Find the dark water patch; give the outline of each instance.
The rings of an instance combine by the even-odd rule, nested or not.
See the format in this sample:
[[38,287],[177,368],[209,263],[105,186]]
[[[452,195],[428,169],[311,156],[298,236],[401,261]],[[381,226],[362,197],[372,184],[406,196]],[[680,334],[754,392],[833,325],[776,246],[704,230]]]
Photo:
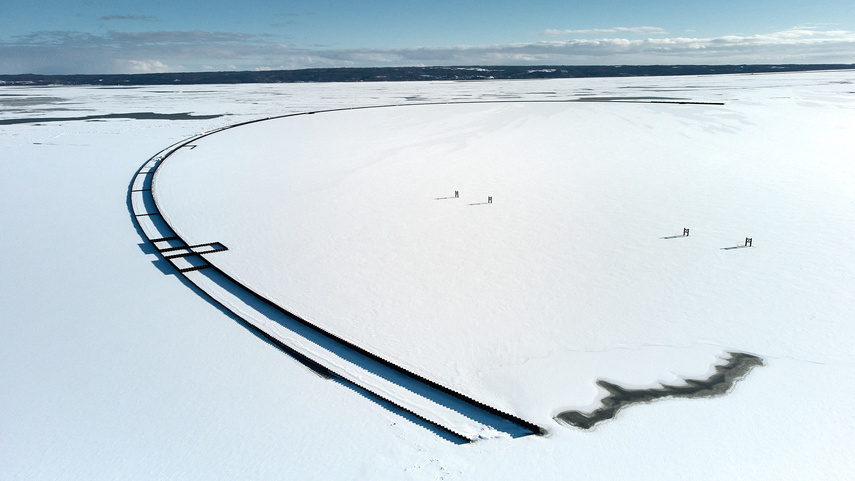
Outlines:
[[37,108],[25,109],[21,108],[17,109],[10,109],[10,111],[21,112],[26,112],[31,114],[39,112],[39,113],[62,112],[90,112],[94,109],[80,108],[58,107],[46,107],[44,108]]
[[65,102],[69,99],[59,97],[41,96],[4,96],[0,98],[0,106],[11,107],[25,107],[38,105],[53,104]]
[[163,94],[186,93],[219,93],[215,90],[197,90],[192,90],[187,91],[181,90],[151,90],[148,92],[152,93]]
[[[636,90],[640,90],[654,92],[676,92],[688,90],[693,89],[708,89],[712,87],[706,86],[682,85],[684,86],[674,87],[650,86],[622,86],[617,88],[621,89]],[[715,88],[724,88],[721,86],[715,86]]]
[[520,95],[515,93],[501,92],[485,92],[487,93],[482,93],[478,96],[481,97],[496,97],[503,98],[505,97],[516,98],[520,97]]
[[710,102],[692,101],[684,98],[658,97],[644,96],[646,97],[583,97],[573,100],[576,102],[603,102],[626,103],[640,103],[663,104],[698,105],[713,105],[717,106],[726,105],[722,102]]
[[0,125],[10,125],[28,123],[37,123],[79,121],[105,120],[114,119],[151,120],[205,120],[217,118],[223,116],[223,114],[207,115],[193,115],[189,113],[162,114],[150,112],[138,112],[134,113],[119,113],[73,117],[50,117],[28,118],[6,119],[0,119]]
[[686,98],[653,96],[633,96],[629,97],[621,96],[597,96],[595,97],[585,97],[584,99],[580,99],[577,101],[593,101],[597,102],[608,101],[632,101],[655,100],[684,101],[691,100]]
[[602,406],[589,414],[578,411],[563,411],[553,418],[560,423],[584,429],[590,429],[600,422],[615,417],[619,410],[626,406],[636,403],[648,403],[661,398],[677,397],[688,398],[706,398],[724,395],[754,367],[763,365],[763,361],[760,357],[745,353],[729,352],[730,358],[726,364],[715,367],[715,373],[705,380],[685,380],[685,386],[664,385],[660,388],[633,390],[599,379],[596,383],[610,394],[602,402]]

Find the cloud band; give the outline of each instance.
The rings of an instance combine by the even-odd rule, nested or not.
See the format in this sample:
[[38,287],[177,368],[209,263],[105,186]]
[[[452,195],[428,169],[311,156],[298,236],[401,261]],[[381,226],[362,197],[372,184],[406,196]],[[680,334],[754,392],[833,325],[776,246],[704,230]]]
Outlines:
[[724,36],[709,38],[668,37],[639,39],[615,38],[580,39],[483,46],[428,47],[395,49],[337,49],[299,48],[282,43],[280,39],[269,36],[238,33],[193,31],[127,33],[111,31],[101,36],[77,32],[39,32],[0,43],[0,73],[127,73],[181,71],[282,69],[329,67],[451,65],[636,64],[840,63],[855,63],[855,31],[798,28],[773,33],[747,36]]

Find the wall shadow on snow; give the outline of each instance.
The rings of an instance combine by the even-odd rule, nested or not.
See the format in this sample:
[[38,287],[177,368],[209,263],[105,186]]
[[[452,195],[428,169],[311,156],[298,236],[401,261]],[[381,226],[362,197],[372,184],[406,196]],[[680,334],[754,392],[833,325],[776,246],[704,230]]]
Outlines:
[[[278,306],[235,280],[215,266],[198,271],[195,275],[207,277],[207,283],[213,283],[231,294],[238,302],[250,307],[269,320],[310,343],[320,347],[329,353],[370,373],[403,388],[420,397],[458,412],[471,419],[505,433],[514,438],[541,433],[539,427],[493,408],[404,369],[316,326]],[[455,439],[467,439],[446,426],[436,424],[386,399],[383,405],[402,416],[421,419],[417,424],[445,431]],[[340,379],[342,383],[351,386],[358,392],[370,392],[365,388],[345,379]],[[262,333],[267,338],[282,348],[293,351],[279,341]],[[206,297],[220,304],[215,298],[205,292]],[[337,375],[331,374],[332,379],[339,379]],[[303,356],[295,351],[294,356]],[[243,325],[251,325],[244,320]],[[371,394],[380,400],[379,395]]]
[[[420,419],[419,425],[429,424],[453,437],[470,441],[474,439],[457,431],[456,421],[432,416],[430,403],[439,409],[452,411],[489,429],[504,433],[513,438],[546,433],[543,428],[507,412],[502,411],[440,384],[373,353],[277,305],[230,276],[209,261],[203,252],[189,252],[186,258],[167,254],[177,248],[191,248],[161,216],[151,190],[150,176],[178,149],[196,147],[190,143],[214,133],[237,126],[268,120],[259,119],[205,133],[170,146],[141,166],[130,185],[127,198],[128,208],[138,233],[152,245],[164,262],[174,266],[167,272],[183,274],[176,277],[248,329],[324,377],[336,379],[383,400],[385,406],[408,418]],[[348,370],[348,364],[368,375],[364,379],[357,373],[353,380],[339,373],[338,369]],[[386,388],[398,393],[400,387],[409,393],[402,396],[385,394]],[[282,117],[316,113],[308,112],[301,114],[290,114]],[[399,403],[414,403],[408,408]],[[352,109],[331,109],[326,112]],[[412,410],[427,410],[420,414]],[[163,272],[162,265],[154,264]],[[430,402],[423,406],[424,399]]]
[[441,438],[451,443],[459,445],[468,444],[470,440],[456,435],[431,423],[426,421],[404,409],[346,380],[333,375],[331,379],[335,382],[344,387],[349,389],[384,409],[400,416],[412,423],[420,426],[432,432]]
[[[274,304],[248,288],[207,262],[201,255],[191,254],[202,262],[198,269],[179,270],[163,256],[175,248],[159,248],[153,243],[163,241],[149,239],[139,222],[134,210],[132,195],[133,191],[129,190],[127,201],[129,212],[138,234],[150,242],[137,245],[144,254],[159,254],[152,262],[165,275],[173,275],[185,285],[208,301],[221,312],[247,329],[256,336],[293,358],[319,376],[336,381],[392,412],[437,434],[444,439],[457,444],[473,441],[449,427],[422,417],[417,413],[380,396],[348,379],[340,377],[325,366],[266,332],[228,307],[215,294],[218,288],[232,296],[234,300],[261,314],[265,319],[272,321],[299,337],[326,350],[336,356],[415,394],[515,438],[540,433],[540,428],[513,416],[499,411],[403,369],[309,323]],[[193,271],[193,278],[189,278],[185,271]],[[176,242],[185,244],[176,237],[169,237]],[[152,200],[150,209],[157,209]],[[213,286],[217,286],[212,292],[207,291]],[[203,289],[197,281],[208,287]]]
[[[330,378],[331,374],[326,368],[305,357],[301,354],[275,342],[259,331],[253,326],[218,303],[205,292],[182,275],[166,260],[157,256],[151,263],[163,274],[173,276],[198,295],[205,299],[224,315],[242,325],[257,338],[287,355],[302,364],[315,374],[325,378]],[[131,181],[126,202],[128,210],[138,235],[143,239],[147,239],[146,235],[136,220],[132,202],[131,193],[133,186],[133,181]],[[155,255],[159,252],[149,241],[137,244],[145,255]]]

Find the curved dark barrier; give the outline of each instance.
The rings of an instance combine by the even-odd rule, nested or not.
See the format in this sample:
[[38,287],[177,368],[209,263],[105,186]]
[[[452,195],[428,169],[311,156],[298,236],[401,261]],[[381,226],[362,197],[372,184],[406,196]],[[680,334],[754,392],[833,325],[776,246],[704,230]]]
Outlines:
[[[209,254],[226,250],[226,246],[216,242],[193,247],[183,240],[162,216],[154,192],[149,189],[132,190],[128,195],[133,205],[133,194],[142,196],[137,203],[144,206],[145,212],[132,211],[134,219],[143,235],[155,248],[159,255],[169,262],[182,274],[205,269],[210,269],[251,295],[259,301],[339,345],[386,367],[406,377],[521,428],[528,434],[546,434],[546,429],[514,415],[488,405],[409,370],[321,327],[296,315],[243,285],[200,255]],[[159,168],[176,151],[217,132],[263,121],[301,115],[359,109],[393,107],[393,105],[366,107],[342,108],[285,115],[249,121],[222,128],[193,137],[169,147],[148,161],[137,172],[137,176],[148,176],[142,181],[152,185]],[[369,391],[402,410],[428,423],[469,441],[473,439],[435,422],[404,406],[368,389]],[[145,228],[140,223],[140,218],[156,216],[162,224]],[[260,332],[263,336],[279,347],[290,353],[294,350],[266,333]],[[204,252],[193,252],[194,247],[216,245],[220,247]],[[193,262],[183,266],[176,262]],[[223,306],[239,318],[239,314]],[[298,357],[306,358],[302,354],[296,353]],[[244,319],[249,326],[253,324]],[[219,304],[215,298],[208,296]]]

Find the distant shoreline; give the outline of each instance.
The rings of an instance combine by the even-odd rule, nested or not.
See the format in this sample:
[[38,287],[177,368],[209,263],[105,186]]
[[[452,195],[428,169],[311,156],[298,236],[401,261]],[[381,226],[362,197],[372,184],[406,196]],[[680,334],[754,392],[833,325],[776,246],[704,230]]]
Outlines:
[[794,72],[855,69],[855,64],[767,64],[763,65],[684,65],[616,66],[456,66],[420,67],[331,68],[288,70],[201,72],[126,74],[83,74],[61,75],[26,74],[0,75],[0,86],[94,85],[115,86],[236,84],[258,83],[372,82],[508,80],[515,79],[584,78],[742,74]]

